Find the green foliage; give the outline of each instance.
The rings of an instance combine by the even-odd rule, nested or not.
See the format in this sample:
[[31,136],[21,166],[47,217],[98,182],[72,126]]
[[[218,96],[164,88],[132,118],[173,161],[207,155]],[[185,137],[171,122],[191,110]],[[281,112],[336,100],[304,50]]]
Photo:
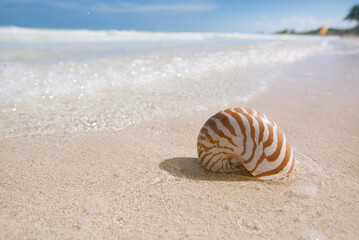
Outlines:
[[295,31],[290,29],[285,29],[283,30],[275,33],[280,34],[295,34]]
[[353,6],[351,10],[348,15],[348,16],[345,17],[345,20],[354,20],[359,21],[359,5],[354,5],[356,6]]
[[[356,5],[352,7],[350,12],[349,12],[348,16],[345,17],[345,20],[354,20],[358,23],[355,27],[347,29],[341,29],[329,28],[326,34],[327,35],[340,35],[338,36],[347,35],[359,35],[359,5]],[[279,34],[306,34],[315,35],[319,34],[320,28],[310,31],[296,33],[294,30],[286,29],[283,30],[275,33]]]

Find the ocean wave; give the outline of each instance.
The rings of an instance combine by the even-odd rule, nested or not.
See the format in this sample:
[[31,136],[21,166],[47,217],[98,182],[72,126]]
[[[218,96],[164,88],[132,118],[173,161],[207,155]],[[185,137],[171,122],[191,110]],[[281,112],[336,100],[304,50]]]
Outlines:
[[72,132],[95,131],[107,129],[120,130],[134,124],[163,117],[174,117],[195,111],[205,111],[210,108],[220,109],[233,102],[243,103],[265,89],[268,83],[274,76],[271,66],[289,63],[330,49],[332,38],[316,38],[285,36],[208,33],[158,33],[115,31],[31,29],[12,27],[0,28],[0,138],[16,136]]
[[200,79],[207,74],[224,72],[239,68],[243,69],[250,66],[276,64],[285,63],[298,60],[324,50],[328,48],[328,43],[324,41],[309,44],[305,42],[292,42],[272,41],[244,47],[240,50],[231,50],[192,54],[160,55],[155,54],[141,57],[109,58],[86,61],[63,61],[53,64],[42,64],[38,65],[21,63],[17,61],[2,63],[0,70],[0,106],[7,106],[12,104],[23,103],[35,100],[47,99],[52,101],[71,98],[77,99],[95,92],[107,91],[109,89],[125,89],[130,87],[164,81],[184,81]]
[[[314,39],[320,39],[320,37],[314,36],[283,35],[273,34],[258,34],[236,33],[216,33],[206,32],[202,33],[192,32],[155,32],[116,30],[100,30],[78,29],[52,29],[28,28],[12,26],[0,27],[0,41],[56,41],[71,42],[78,41],[82,42],[105,41],[180,41],[190,41],[210,39],[214,38],[231,39],[271,40],[282,40],[305,39],[309,40]],[[338,37],[330,37],[329,39],[335,39]]]

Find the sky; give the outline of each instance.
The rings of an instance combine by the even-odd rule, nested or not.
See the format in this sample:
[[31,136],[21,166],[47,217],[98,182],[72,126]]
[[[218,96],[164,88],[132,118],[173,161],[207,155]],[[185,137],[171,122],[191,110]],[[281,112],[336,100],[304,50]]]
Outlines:
[[332,27],[348,28],[354,26],[354,22],[343,20],[353,6],[359,3],[359,1],[349,0],[240,0],[226,0],[222,1],[216,0],[158,0],[151,1],[141,0],[56,0],[0,0],[0,25],[7,26],[39,27],[43,28],[108,29],[149,31],[198,32],[231,32],[254,33],[261,32],[270,33],[286,29],[293,29],[297,31],[301,31],[317,29],[325,23]]

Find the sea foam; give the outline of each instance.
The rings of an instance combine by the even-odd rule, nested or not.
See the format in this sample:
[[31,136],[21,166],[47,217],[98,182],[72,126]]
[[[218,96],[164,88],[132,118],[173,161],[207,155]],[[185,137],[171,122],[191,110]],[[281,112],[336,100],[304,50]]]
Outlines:
[[122,129],[134,123],[162,115],[175,115],[181,112],[191,111],[216,106],[220,107],[232,102],[249,99],[259,91],[263,90],[272,76],[270,69],[272,65],[293,62],[328,49],[333,38],[306,37],[231,33],[169,33],[104,30],[74,30],[30,29],[14,27],[1,27],[0,32],[0,134],[5,137],[26,134],[36,134],[69,131],[83,131],[107,129]]
[[[197,40],[203,40],[213,38],[244,39],[279,40],[285,40],[302,39],[304,38],[296,35],[259,34],[231,33],[215,33],[207,32],[203,33],[189,32],[156,32],[112,30],[94,30],[82,29],[78,30],[70,29],[46,29],[26,28],[13,26],[11,27],[0,27],[0,41],[18,41],[16,40],[25,41],[68,41],[72,42],[77,41],[83,42],[92,41],[159,41],[167,40],[176,41],[182,41],[186,40],[190,41]],[[319,37],[307,36],[306,39],[316,39]]]

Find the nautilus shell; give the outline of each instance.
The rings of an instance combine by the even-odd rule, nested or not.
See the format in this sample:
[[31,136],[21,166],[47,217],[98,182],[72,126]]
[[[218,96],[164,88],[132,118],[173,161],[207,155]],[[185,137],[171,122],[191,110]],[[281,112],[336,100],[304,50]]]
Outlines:
[[206,169],[216,172],[232,172],[239,171],[239,168],[242,164],[252,176],[262,180],[270,180],[283,179],[289,176],[295,169],[296,164],[293,155],[291,147],[284,134],[274,121],[269,118],[264,114],[248,108],[229,108],[216,114],[207,120],[207,121],[201,129],[198,136],[197,147],[198,155],[200,162]]

